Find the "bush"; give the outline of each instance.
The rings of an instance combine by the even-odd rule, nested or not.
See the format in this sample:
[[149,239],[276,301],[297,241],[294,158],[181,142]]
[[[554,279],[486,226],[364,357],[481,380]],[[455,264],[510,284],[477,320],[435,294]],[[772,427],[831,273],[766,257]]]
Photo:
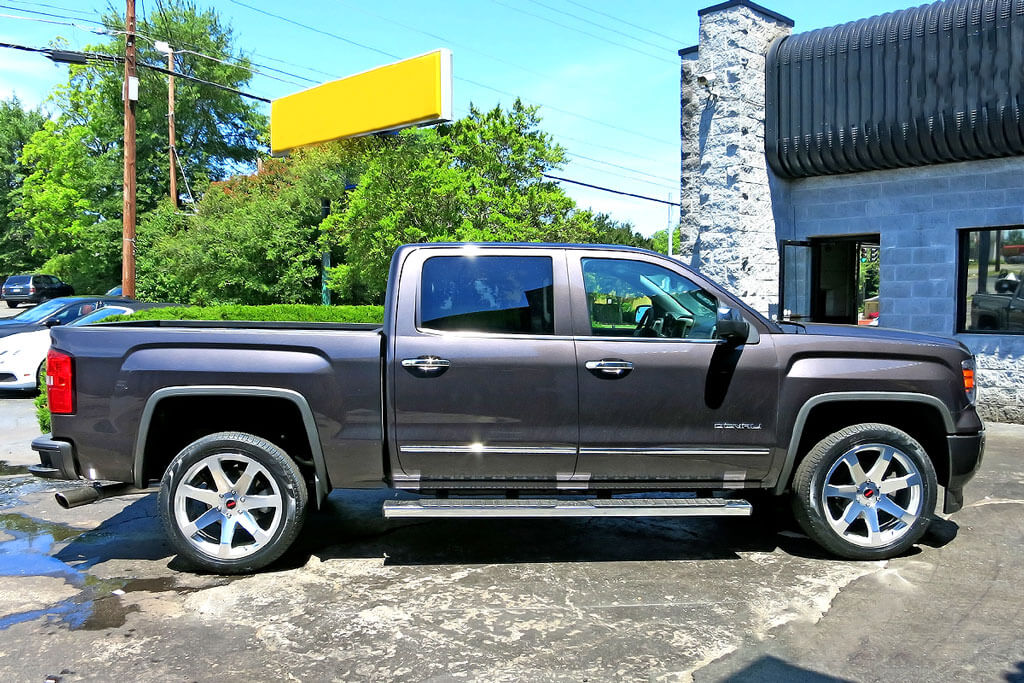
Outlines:
[[[225,305],[205,307],[170,307],[145,309],[129,315],[104,318],[103,323],[122,321],[157,320],[231,320],[265,322],[277,321],[343,323],[382,323],[384,315],[383,306],[338,306],[282,305],[254,306]],[[39,395],[35,401],[40,428],[43,434],[51,432],[50,417],[46,394],[44,373]]]
[[288,304],[261,306],[226,305],[199,307],[169,307],[146,309],[124,316],[112,316],[102,322],[161,320],[203,320],[207,321],[228,320],[266,322],[275,321],[341,323],[382,323],[384,314],[382,306],[323,306]]

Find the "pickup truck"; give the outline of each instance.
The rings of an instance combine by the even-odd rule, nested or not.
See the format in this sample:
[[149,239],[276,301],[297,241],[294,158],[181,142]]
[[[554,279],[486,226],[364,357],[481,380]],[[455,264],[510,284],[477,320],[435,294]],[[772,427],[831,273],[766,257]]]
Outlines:
[[808,536],[843,558],[876,559],[900,554],[921,537],[940,502],[947,513],[962,506],[962,490],[982,460],[985,427],[975,410],[974,359],[957,341],[896,331],[770,321],[705,277],[669,257],[633,248],[537,244],[423,244],[400,247],[392,259],[383,326],[236,322],[129,322],[53,330],[47,377],[53,432],[32,443],[40,458],[37,476],[87,480],[87,485],[57,495],[66,508],[104,497],[155,490],[164,527],[176,551],[197,568],[224,573],[251,572],[277,559],[296,538],[308,510],[334,489],[390,488],[416,493],[387,499],[382,510],[388,518],[749,515],[756,504],[790,504]]
[[971,297],[971,331],[1006,331],[1019,332],[1024,331],[1024,287],[1019,286],[1024,277],[1024,270],[1019,273],[1002,272],[996,282],[995,293],[979,292]]

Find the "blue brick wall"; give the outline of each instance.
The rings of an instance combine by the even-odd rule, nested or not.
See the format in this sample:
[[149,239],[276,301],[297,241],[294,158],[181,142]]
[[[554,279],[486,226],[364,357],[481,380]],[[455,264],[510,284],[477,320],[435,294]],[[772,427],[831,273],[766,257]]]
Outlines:
[[[1024,158],[1009,158],[783,181],[772,177],[773,208],[779,240],[844,234],[879,233],[881,240],[880,326],[953,336],[956,330],[957,252],[959,228],[1014,226],[1024,224]],[[978,355],[983,414],[989,419],[1024,423],[1024,335],[956,335]]]

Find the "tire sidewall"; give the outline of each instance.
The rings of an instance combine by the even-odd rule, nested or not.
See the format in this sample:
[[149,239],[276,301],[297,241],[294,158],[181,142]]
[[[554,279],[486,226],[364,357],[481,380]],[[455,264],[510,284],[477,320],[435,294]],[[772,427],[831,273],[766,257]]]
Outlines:
[[[201,569],[224,574],[250,572],[272,563],[284,553],[297,535],[305,516],[307,499],[306,486],[297,467],[287,454],[269,442],[249,434],[235,433],[217,433],[199,439],[182,450],[173,460],[164,473],[158,497],[159,512],[165,531],[175,550],[191,564]],[[282,497],[282,519],[272,538],[259,550],[238,559],[222,559],[209,556],[193,546],[180,530],[175,517],[174,502],[175,494],[185,475],[194,464],[216,453],[241,453],[260,463],[274,478]]]
[[[867,423],[849,427],[825,438],[812,449],[801,463],[794,480],[794,511],[799,522],[809,536],[827,549],[843,557],[860,560],[887,559],[902,553],[919,540],[926,530],[936,505],[938,484],[934,466],[921,444],[904,432],[888,425]],[[870,548],[850,543],[836,533],[825,517],[823,499],[825,479],[831,469],[847,451],[855,447],[875,443],[892,446],[900,450],[918,469],[922,482],[922,499],[920,513],[907,532],[899,538],[885,545]]]

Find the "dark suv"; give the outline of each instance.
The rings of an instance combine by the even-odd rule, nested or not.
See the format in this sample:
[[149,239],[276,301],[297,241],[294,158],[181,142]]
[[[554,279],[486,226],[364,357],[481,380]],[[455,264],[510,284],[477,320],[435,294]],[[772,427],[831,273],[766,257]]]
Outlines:
[[0,298],[6,301],[8,307],[13,308],[22,303],[30,303],[37,304],[43,301],[63,296],[69,296],[74,294],[73,288],[53,275],[39,274],[33,275],[13,275],[8,277],[0,291]]

